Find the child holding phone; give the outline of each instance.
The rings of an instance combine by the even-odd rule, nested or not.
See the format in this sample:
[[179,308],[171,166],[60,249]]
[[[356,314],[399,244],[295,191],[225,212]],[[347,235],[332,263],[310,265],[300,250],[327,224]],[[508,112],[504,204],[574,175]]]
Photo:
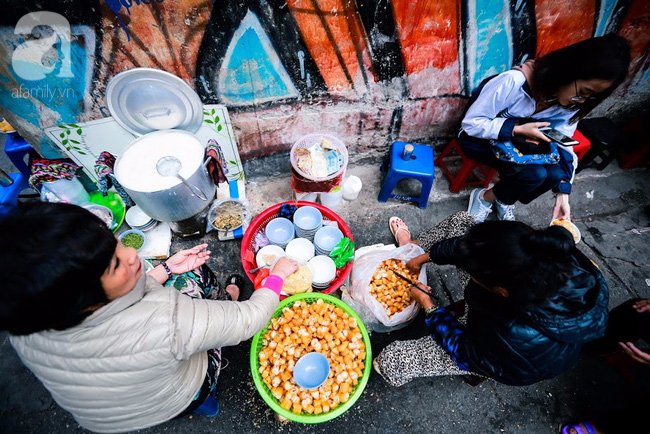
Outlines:
[[555,51],[484,81],[474,93],[478,95],[467,111],[462,123],[458,140],[466,155],[498,170],[501,180],[491,189],[476,189],[471,192],[468,211],[478,222],[485,221],[495,204],[498,220],[515,220],[513,211],[516,201],[527,204],[552,188],[557,194],[552,218],[570,220],[569,196],[578,158],[571,147],[559,143],[555,157],[529,164],[519,164],[501,159],[492,146],[497,142],[519,142],[533,148],[539,146],[540,154],[546,153],[542,146],[552,141],[541,129],[550,127],[569,137],[573,136],[578,122],[622,83],[627,73],[630,61],[629,42],[615,34],[586,40]]

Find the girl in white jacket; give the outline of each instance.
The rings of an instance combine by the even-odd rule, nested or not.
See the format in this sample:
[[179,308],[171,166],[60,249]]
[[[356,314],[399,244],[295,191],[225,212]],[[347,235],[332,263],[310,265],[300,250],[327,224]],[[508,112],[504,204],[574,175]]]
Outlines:
[[[297,270],[297,262],[287,259],[279,260],[271,270],[264,286],[243,302],[190,297],[162,284],[183,273],[198,282],[203,292],[214,277],[204,265],[210,254],[205,244],[181,251],[145,275],[135,249],[124,247],[98,218],[83,208],[72,205],[39,203],[18,214],[0,221],[0,236],[3,248],[0,254],[0,272],[4,279],[0,289],[0,329],[11,332],[10,340],[23,362],[45,386],[59,405],[71,413],[82,427],[99,432],[120,432],[146,428],[185,414],[215,415],[219,408],[213,392],[220,367],[219,347],[234,345],[251,337],[265,326],[278,305],[283,279]],[[236,284],[225,288],[236,301],[239,292]],[[215,289],[217,298],[223,299],[225,294]]]
[[478,223],[484,221],[491,212],[494,203],[499,220],[514,220],[513,208],[517,201],[526,204],[553,188],[557,195],[552,218],[570,219],[569,196],[578,160],[571,147],[558,145],[559,158],[546,164],[519,164],[496,157],[494,142],[523,142],[519,149],[528,144],[534,154],[547,154],[541,145],[551,141],[539,129],[549,126],[570,137],[574,134],[577,121],[586,115],[624,80],[630,63],[630,47],[625,39],[614,34],[586,40],[550,53],[485,81],[474,93],[478,95],[470,106],[463,120],[458,140],[465,154],[499,171],[499,182],[491,189],[476,189],[471,192],[468,211]]

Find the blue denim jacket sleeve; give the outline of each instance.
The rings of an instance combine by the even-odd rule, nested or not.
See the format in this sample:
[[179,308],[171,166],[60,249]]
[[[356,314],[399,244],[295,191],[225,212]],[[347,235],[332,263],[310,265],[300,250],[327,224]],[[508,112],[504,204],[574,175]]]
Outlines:
[[444,308],[440,308],[428,315],[424,321],[431,332],[434,339],[454,360],[461,369],[466,370],[470,370],[469,364],[467,359],[461,355],[460,348],[468,344],[466,337],[466,328],[459,322]]

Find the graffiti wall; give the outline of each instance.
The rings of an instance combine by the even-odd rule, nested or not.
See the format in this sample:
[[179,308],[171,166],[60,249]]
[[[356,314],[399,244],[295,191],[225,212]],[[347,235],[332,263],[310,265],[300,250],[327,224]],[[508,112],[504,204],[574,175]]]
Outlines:
[[614,32],[628,38],[633,48],[633,60],[628,81],[597,109],[597,114],[623,119],[649,106],[650,1],[644,0],[245,0],[25,0],[5,9],[0,20],[0,112],[47,158],[59,155],[42,131],[56,124],[88,121],[110,116],[104,98],[107,83],[117,73],[136,67],[160,68],[179,76],[195,89],[205,104],[227,105],[243,159],[288,149],[297,138],[311,132],[324,131],[337,134],[348,144],[352,158],[383,152],[392,140],[429,141],[454,135],[469,94],[484,79],[525,60],[590,37]]

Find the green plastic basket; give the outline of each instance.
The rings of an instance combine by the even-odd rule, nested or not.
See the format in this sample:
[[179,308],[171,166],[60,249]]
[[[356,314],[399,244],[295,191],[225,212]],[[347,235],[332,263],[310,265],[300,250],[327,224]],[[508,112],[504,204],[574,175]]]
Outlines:
[[366,353],[363,374],[358,383],[351,392],[350,399],[330,412],[317,415],[303,414],[296,414],[282,408],[262,379],[259,369],[260,365],[258,356],[262,346],[263,338],[270,324],[270,320],[265,328],[255,335],[252,341],[250,356],[250,364],[254,383],[263,400],[277,413],[286,418],[295,422],[315,424],[331,420],[339,416],[351,408],[361,395],[368,381],[372,367],[372,359],[370,339],[366,328],[361,319],[352,308],[342,301],[329,295],[320,293],[302,293],[290,297],[281,301],[272,318],[281,317],[283,308],[290,306],[296,301],[302,301],[311,304],[320,299],[327,303],[335,305],[357,320],[357,325],[362,335]]

